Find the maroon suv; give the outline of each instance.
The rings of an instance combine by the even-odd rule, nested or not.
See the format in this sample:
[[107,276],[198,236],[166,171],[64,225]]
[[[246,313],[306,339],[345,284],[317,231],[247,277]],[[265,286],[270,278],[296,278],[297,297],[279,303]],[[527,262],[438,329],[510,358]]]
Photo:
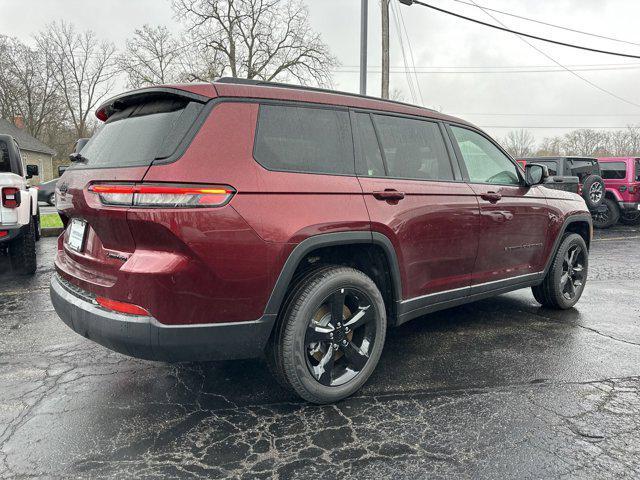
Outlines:
[[311,402],[333,402],[354,393],[368,379],[380,357],[388,325],[397,325],[430,312],[530,286],[541,304],[554,308],[571,308],[582,295],[587,277],[591,219],[582,197],[542,186],[547,168],[531,163],[523,171],[489,136],[466,122],[424,108],[348,94],[258,82],[223,79],[212,84],[183,85],[139,90],[113,98],[99,108],[97,115],[104,123],[58,183],[57,204],[67,230],[59,239],[50,297],[63,322],[82,335],[118,352],[151,360],[192,361],[265,356],[280,383]]

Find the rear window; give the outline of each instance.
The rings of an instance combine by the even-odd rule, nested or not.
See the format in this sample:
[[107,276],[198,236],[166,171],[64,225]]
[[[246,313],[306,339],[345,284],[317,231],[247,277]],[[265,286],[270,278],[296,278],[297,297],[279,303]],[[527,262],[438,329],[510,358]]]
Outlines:
[[[174,154],[194,123],[202,109],[203,105],[197,102],[191,102],[181,99],[164,99],[133,105],[114,113],[82,149],[82,156],[87,159],[86,166],[93,167],[114,167],[150,165],[156,159],[167,158]],[[79,164],[81,169],[85,164]]]
[[600,175],[600,169],[596,160],[590,159],[569,159],[568,161],[571,166],[571,171],[570,175],[577,176],[582,183],[588,176],[595,174],[596,175]]
[[601,170],[602,178],[607,179],[611,179],[622,180],[626,179],[626,162],[604,162],[600,164]]
[[313,173],[355,174],[353,144],[348,112],[340,110],[291,106],[261,105],[260,110],[254,152],[255,159],[264,167],[270,170]]

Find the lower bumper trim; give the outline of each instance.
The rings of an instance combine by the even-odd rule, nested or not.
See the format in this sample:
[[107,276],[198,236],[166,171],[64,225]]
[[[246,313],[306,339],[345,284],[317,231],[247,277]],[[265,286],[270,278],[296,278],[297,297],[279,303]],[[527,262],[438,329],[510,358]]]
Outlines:
[[53,275],[50,286],[51,300],[56,311],[64,323],[77,333],[110,349],[130,356],[144,359],[173,362],[204,361],[251,358],[262,356],[275,321],[275,315],[266,315],[256,321],[186,325],[168,325],[162,324],[152,317],[131,316],[105,310],[68,290],[59,279],[57,275]]

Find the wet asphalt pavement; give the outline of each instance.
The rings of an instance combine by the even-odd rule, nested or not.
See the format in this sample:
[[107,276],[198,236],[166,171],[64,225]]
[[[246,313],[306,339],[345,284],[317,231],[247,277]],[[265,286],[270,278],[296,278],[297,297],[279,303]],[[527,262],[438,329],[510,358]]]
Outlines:
[[[577,308],[562,313],[539,308],[528,289],[431,315],[391,331],[379,366],[359,395],[333,406],[311,406],[281,391],[260,360],[202,364],[172,365],[136,360],[109,351],[73,333],[57,317],[49,301],[48,284],[55,241],[47,238],[39,243],[40,268],[33,279],[0,274],[0,478],[42,477],[47,478],[342,478],[640,478],[640,228],[619,227],[598,234],[592,249],[589,283]],[[0,257],[0,272],[8,270],[6,260]]]

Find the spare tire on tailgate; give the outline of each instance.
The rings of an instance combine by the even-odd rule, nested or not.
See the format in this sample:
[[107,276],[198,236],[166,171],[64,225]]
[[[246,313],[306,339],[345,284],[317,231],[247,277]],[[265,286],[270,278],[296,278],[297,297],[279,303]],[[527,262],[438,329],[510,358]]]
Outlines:
[[590,175],[585,180],[582,187],[582,195],[589,209],[593,210],[603,204],[605,197],[605,185],[603,179],[597,175]]

